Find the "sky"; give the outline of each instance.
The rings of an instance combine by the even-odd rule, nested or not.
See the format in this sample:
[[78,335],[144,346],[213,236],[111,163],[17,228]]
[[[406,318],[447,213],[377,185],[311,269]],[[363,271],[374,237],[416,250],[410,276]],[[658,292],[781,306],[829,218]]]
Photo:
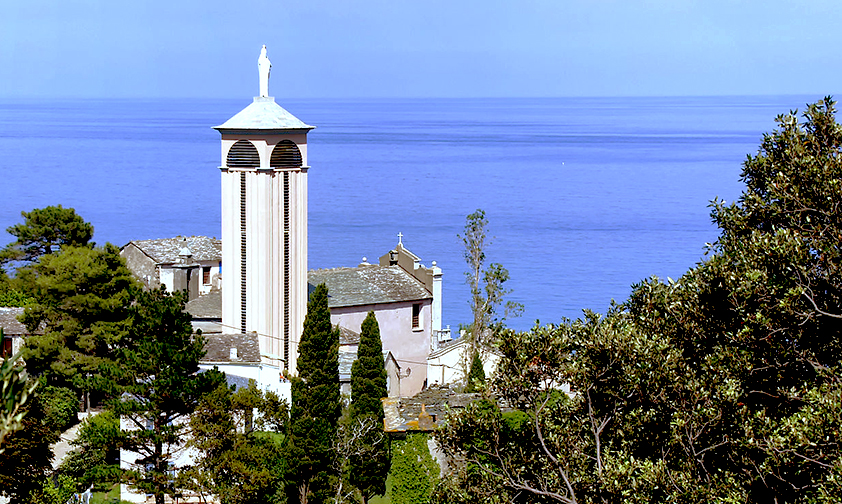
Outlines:
[[129,2],[109,0],[31,0],[4,3],[0,17],[0,98],[229,98],[258,93],[256,61],[263,43],[272,62],[272,95],[294,98],[628,96],[835,94],[842,82],[839,51],[842,46],[842,3],[837,0],[510,0],[359,0],[144,0]]

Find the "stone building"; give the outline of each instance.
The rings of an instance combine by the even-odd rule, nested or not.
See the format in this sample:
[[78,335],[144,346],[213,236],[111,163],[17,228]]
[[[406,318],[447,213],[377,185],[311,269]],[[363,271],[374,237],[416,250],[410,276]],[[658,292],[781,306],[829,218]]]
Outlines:
[[[168,291],[179,290],[193,286],[197,295],[202,295],[219,288],[219,279],[221,271],[221,259],[222,245],[221,240],[204,236],[180,236],[172,238],[141,240],[134,240],[123,246],[120,253],[126,261],[129,268],[147,288],[156,288],[161,285],[165,285]],[[190,278],[185,281],[178,278],[186,261],[194,267],[189,270]]]

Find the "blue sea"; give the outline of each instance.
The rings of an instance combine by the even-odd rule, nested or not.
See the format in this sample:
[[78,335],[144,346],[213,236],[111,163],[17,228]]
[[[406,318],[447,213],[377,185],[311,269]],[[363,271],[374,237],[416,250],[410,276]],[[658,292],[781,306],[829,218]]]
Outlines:
[[[318,127],[309,134],[309,268],[355,266],[366,256],[372,263],[396,244],[399,231],[406,247],[421,257],[424,265],[434,261],[444,270],[443,321],[455,328],[471,321],[460,235],[466,215],[481,207],[486,212],[493,241],[487,249],[487,261],[502,263],[510,271],[510,299],[524,304],[524,315],[507,323],[519,329],[581,316],[583,308],[604,312],[612,300],[626,300],[633,284],[653,275],[676,278],[703,258],[706,242],[716,241],[717,231],[710,221],[709,203],[715,196],[733,202],[743,189],[738,177],[747,154],[756,153],[764,132],[773,130],[775,116],[820,99],[816,96],[764,96],[756,97],[335,100],[286,100],[279,96],[276,101],[305,122]],[[220,234],[220,134],[212,129],[252,102],[250,97],[233,100],[0,100],[1,229],[21,221],[20,211],[56,204],[72,207],[95,226],[95,242],[122,245],[133,239]],[[0,233],[0,245],[11,241],[11,236]]]

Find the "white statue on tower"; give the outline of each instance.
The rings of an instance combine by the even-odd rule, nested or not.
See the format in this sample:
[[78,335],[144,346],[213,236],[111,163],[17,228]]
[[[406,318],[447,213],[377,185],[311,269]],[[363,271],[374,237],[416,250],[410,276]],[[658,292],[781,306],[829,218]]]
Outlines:
[[271,63],[267,56],[267,50],[266,45],[263,45],[258,60],[259,82],[259,97],[268,97],[268,84],[271,67]]

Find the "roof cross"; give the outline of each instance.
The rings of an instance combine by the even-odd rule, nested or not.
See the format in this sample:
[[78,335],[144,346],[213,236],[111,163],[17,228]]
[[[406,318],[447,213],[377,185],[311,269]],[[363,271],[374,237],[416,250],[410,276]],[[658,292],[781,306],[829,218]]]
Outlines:
[[399,246],[402,246],[402,237],[404,236],[400,231],[397,235],[399,239]]

